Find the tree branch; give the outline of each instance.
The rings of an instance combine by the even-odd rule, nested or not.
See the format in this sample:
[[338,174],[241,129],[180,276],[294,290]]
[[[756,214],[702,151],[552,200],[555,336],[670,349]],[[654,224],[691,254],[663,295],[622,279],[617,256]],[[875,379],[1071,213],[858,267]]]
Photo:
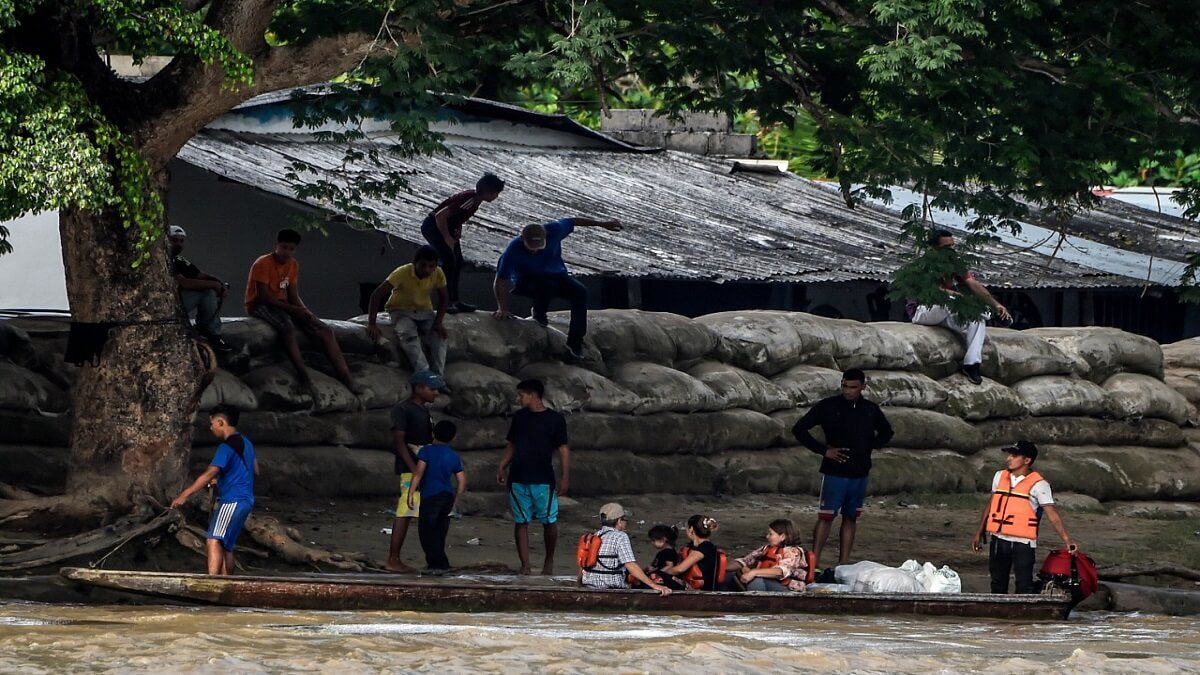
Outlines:
[[254,95],[292,87],[322,83],[354,69],[367,58],[393,54],[397,47],[389,40],[383,40],[365,33],[354,33],[321,38],[302,46],[284,46],[272,48],[260,59],[256,60],[256,75],[250,91]]
[[837,19],[850,26],[865,28],[872,24],[866,18],[859,16],[847,9],[835,0],[816,0],[816,4],[827,14],[832,17]]

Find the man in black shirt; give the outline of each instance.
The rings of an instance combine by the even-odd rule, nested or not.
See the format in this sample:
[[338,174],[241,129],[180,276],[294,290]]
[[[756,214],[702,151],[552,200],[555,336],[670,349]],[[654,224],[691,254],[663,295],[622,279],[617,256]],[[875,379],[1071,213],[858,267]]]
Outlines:
[[433,442],[432,431],[433,426],[428,407],[436,398],[439,391],[446,386],[441,376],[427,369],[413,374],[409,380],[411,390],[409,398],[395,405],[390,412],[391,426],[394,443],[394,472],[400,479],[400,489],[392,531],[386,569],[393,572],[408,574],[418,571],[401,560],[402,547],[411,521],[419,517],[420,505],[419,494],[415,495],[411,509],[407,498],[416,468],[416,455],[422,447]]
[[[865,386],[865,374],[859,368],[844,371],[841,386],[842,393],[819,401],[794,425],[793,434],[801,444],[823,457],[820,470],[823,475],[818,519],[814,529],[813,553],[818,563],[833,521],[840,511],[842,517],[839,545],[839,564],[848,564],[857,528],[856,524],[866,493],[872,451],[885,446],[891,439],[894,432],[878,405],[861,397]],[[819,425],[822,429],[826,443],[820,443],[808,431]]]
[[221,324],[219,312],[223,300],[230,286],[216,277],[200,271],[198,267],[183,257],[182,252],[186,242],[187,234],[181,226],[170,226],[168,230],[170,272],[176,282],[185,312],[189,317],[194,310],[196,314],[196,327],[198,331],[215,350],[226,352],[231,351],[231,347],[221,338]]
[[[514,414],[508,431],[506,449],[496,475],[499,485],[508,485],[510,506],[514,519],[514,535],[521,564],[521,575],[531,574],[529,558],[528,524],[535,520],[543,524],[546,549],[542,575],[553,575],[553,561],[557,539],[558,494],[565,495],[568,489],[570,464],[566,420],[560,413],[549,409],[543,404],[544,386],[538,379],[520,381],[517,387],[518,400],[522,409]],[[562,473],[556,489],[552,455],[558,451]]]

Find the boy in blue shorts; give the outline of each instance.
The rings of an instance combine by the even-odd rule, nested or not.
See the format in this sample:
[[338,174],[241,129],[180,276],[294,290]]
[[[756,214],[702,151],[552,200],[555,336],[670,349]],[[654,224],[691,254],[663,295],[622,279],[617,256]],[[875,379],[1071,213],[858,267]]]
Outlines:
[[259,472],[253,445],[236,428],[240,415],[237,408],[227,405],[218,405],[210,411],[210,430],[221,442],[209,466],[197,479],[171,502],[171,508],[179,508],[193,495],[203,489],[215,479],[217,484],[218,500],[211,515],[211,521],[206,537],[208,565],[207,572],[211,575],[231,575],[234,569],[234,550],[237,539],[254,504],[254,481]]
[[[892,438],[893,430],[879,406],[863,397],[867,379],[861,369],[849,369],[843,373],[840,394],[819,401],[794,425],[793,432],[796,439],[811,451],[822,456],[820,471],[822,479],[818,520],[814,528],[813,553],[818,562],[834,520],[840,512],[842,519],[839,538],[839,564],[849,563],[856,532],[856,524],[865,498],[873,450],[884,447]],[[825,443],[819,442],[809,431],[816,426],[822,427]]]
[[434,424],[433,433],[434,443],[424,446],[417,455],[417,467],[407,495],[407,502],[410,509],[414,508],[415,493],[420,492],[421,506],[418,518],[418,534],[426,559],[428,571],[442,571],[450,568],[445,547],[452,512],[458,499],[466,491],[466,477],[462,461],[450,446],[457,433],[456,426],[447,419]]

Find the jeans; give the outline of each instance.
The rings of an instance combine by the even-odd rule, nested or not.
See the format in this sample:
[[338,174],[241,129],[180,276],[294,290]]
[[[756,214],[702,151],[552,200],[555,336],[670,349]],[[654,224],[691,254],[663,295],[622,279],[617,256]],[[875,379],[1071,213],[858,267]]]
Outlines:
[[534,317],[542,317],[547,313],[550,301],[555,298],[565,298],[570,304],[570,322],[567,339],[568,346],[576,350],[581,349],[587,325],[587,302],[588,296],[586,287],[579,281],[567,274],[544,275],[520,277],[513,290],[514,294],[532,299]]
[[1015,575],[1016,594],[1034,594],[1033,573],[1035,558],[1035,549],[1028,544],[1008,541],[993,535],[990,539],[989,554],[989,569],[991,580],[991,592],[998,594],[1008,593],[1010,571]]
[[963,365],[974,365],[982,362],[982,350],[986,335],[986,326],[983,319],[961,325],[947,307],[941,306],[932,307],[921,305],[917,309],[911,320],[916,324],[932,326],[943,326],[959,334],[965,340],[966,348]]
[[206,335],[219,336],[221,332],[221,323],[219,315],[221,300],[215,290],[193,290],[181,289],[179,292],[185,312],[190,317],[193,311],[196,313],[196,327],[199,332]]
[[450,303],[458,302],[460,298],[459,292],[461,271],[464,265],[464,259],[460,243],[456,240],[453,247],[447,245],[436,224],[432,217],[427,217],[421,226],[421,233],[429,244],[438,252],[440,263],[447,280],[448,299]]
[[779,581],[772,579],[768,579],[760,577],[754,577],[747,585],[746,589],[749,591],[760,591],[781,592],[790,590]]
[[450,516],[455,500],[455,494],[450,492],[443,492],[422,498],[420,513],[418,517],[418,532],[420,543],[425,554],[427,567],[431,569],[448,569],[450,565],[445,552],[445,548],[450,522]]
[[436,313],[432,310],[398,310],[389,312],[399,347],[407,358],[411,367],[414,372],[428,369],[440,374],[444,373],[447,351],[447,343],[433,328]]

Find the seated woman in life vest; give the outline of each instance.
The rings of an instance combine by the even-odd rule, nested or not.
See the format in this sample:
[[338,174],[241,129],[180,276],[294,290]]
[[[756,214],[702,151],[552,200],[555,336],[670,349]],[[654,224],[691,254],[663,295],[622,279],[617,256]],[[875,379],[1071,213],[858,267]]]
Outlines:
[[807,571],[806,553],[799,545],[799,537],[792,522],[787,519],[778,519],[769,523],[765,538],[767,543],[744,557],[729,563],[726,586],[734,588],[738,579],[747,591],[804,591]]
[[688,520],[686,534],[691,544],[680,549],[680,562],[667,565],[660,570],[664,574],[679,577],[690,589],[711,591],[719,589],[726,575],[727,558],[725,553],[717,548],[709,539],[717,527],[717,520],[703,515],[694,515]]

